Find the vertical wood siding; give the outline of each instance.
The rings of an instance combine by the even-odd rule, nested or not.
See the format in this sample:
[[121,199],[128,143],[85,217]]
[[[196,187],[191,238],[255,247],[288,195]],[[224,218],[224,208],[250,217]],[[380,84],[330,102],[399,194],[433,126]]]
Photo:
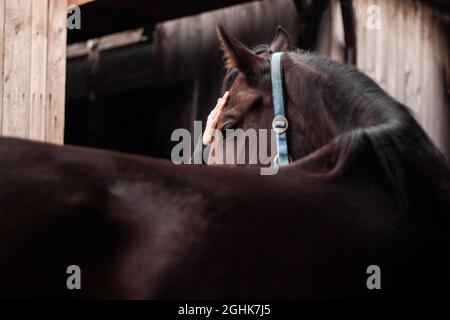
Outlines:
[[2,79],[0,86],[0,135],[24,138],[55,143],[63,143],[64,129],[65,64],[66,52],[66,34],[67,0],[0,0],[0,68]]
[[[448,18],[445,14],[430,6],[425,1],[411,0],[398,1],[384,0],[354,0],[353,4],[357,21],[357,67],[371,77],[392,96],[412,109],[417,119],[435,143],[446,156],[450,159],[450,108],[445,76],[449,61],[449,47],[446,23],[448,29]],[[342,28],[337,23],[331,23],[332,40],[330,54],[336,60],[341,61],[343,46]],[[368,24],[372,12],[368,9],[370,5],[379,7],[380,29],[370,28]],[[338,0],[332,0],[331,17],[332,22],[341,20]]]

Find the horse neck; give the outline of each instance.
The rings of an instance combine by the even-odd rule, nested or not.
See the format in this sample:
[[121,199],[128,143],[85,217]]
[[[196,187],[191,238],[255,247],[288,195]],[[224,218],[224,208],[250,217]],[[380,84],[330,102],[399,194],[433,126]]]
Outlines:
[[295,160],[303,157],[317,150],[327,144],[344,131],[344,127],[341,125],[342,121],[333,115],[327,107],[321,104],[317,105],[313,103],[309,103],[303,99],[299,101],[291,102],[287,105],[287,115],[289,123],[288,140],[289,150],[291,157]]

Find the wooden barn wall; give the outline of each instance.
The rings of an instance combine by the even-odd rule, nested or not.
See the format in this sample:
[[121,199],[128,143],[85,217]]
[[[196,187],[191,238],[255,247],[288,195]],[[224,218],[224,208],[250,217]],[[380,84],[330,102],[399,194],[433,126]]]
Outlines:
[[[194,81],[193,106],[190,122],[197,119],[204,119],[215,104],[219,95],[224,72],[222,55],[215,31],[216,22],[222,21],[228,32],[249,46],[271,42],[275,35],[276,27],[282,24],[295,40],[298,36],[298,21],[296,8],[292,0],[271,0],[269,1],[259,1],[229,7],[201,14],[165,22],[157,25],[152,43],[142,43],[114,49],[102,51],[98,61],[95,87],[98,95],[103,95],[115,92],[134,90],[138,87],[164,86],[183,81]],[[69,57],[68,64],[69,76],[67,86],[68,99],[79,99],[88,95],[90,83],[90,73],[87,55]],[[159,108],[156,104],[148,108]]]
[[63,143],[64,131],[65,78],[67,0],[0,0],[0,73],[2,77],[0,84],[0,135],[25,138],[56,143]]
[[[372,78],[394,98],[411,108],[417,119],[435,143],[446,156],[450,159],[450,112],[448,87],[448,81],[446,77],[449,61],[448,16],[428,5],[424,1],[406,0],[402,1],[380,0],[354,0],[353,4],[355,12],[357,27],[357,66]],[[340,7],[337,1],[333,0],[329,14],[331,18],[327,25],[329,29],[325,34],[329,33],[328,44],[322,44],[322,53],[329,54],[338,61],[343,61],[344,53],[344,40]],[[379,26],[371,17],[379,17]]]

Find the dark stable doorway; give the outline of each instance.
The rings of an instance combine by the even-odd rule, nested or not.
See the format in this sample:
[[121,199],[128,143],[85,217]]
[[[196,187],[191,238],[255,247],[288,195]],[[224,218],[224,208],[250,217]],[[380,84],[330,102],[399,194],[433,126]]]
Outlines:
[[97,97],[94,101],[86,99],[77,99],[66,101],[65,144],[91,147],[149,156],[169,159],[172,148],[177,142],[171,142],[171,133],[178,128],[185,128],[189,130],[192,124],[193,90],[193,82],[189,81],[160,87],[143,88],[138,90],[101,96]]

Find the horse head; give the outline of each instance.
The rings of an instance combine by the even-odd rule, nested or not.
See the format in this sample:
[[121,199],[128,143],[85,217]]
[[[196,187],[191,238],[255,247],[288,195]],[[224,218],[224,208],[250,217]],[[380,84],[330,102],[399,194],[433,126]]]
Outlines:
[[[328,61],[312,54],[293,48],[288,34],[281,26],[277,28],[276,36],[270,45],[260,45],[252,50],[227,33],[219,23],[217,31],[226,62],[227,74],[223,82],[223,91],[230,90],[230,97],[227,105],[219,119],[217,128],[225,135],[227,129],[241,129],[245,131],[249,129],[272,129],[273,111],[273,102],[271,78],[271,56],[276,52],[282,52],[282,79],[286,114],[289,125],[287,136],[290,156],[292,160],[301,159],[326,146],[329,150],[333,139],[346,131],[359,126],[374,124],[379,118],[375,112],[371,112],[364,115],[363,120],[354,117],[355,110],[349,111],[350,107],[344,100],[342,88],[336,85],[342,85],[342,81],[331,72],[321,65]],[[232,153],[234,157],[244,153],[249,160],[258,150],[245,144],[236,146],[244,149]],[[214,156],[210,158],[210,163],[221,163],[221,159]],[[346,94],[356,95],[355,90],[345,91]],[[214,155],[214,150],[217,146],[213,143],[211,155]]]

